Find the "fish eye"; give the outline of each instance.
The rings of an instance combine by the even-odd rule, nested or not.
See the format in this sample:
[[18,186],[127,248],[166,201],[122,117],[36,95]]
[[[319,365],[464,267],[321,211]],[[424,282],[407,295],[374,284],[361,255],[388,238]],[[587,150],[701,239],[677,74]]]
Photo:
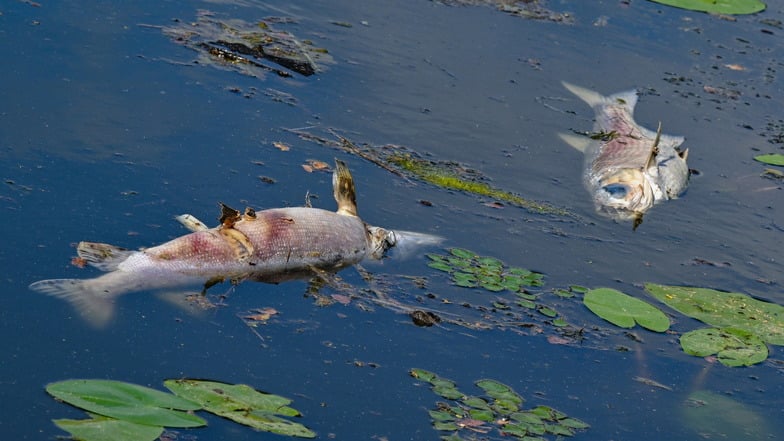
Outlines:
[[628,186],[624,184],[619,184],[615,183],[613,184],[609,184],[602,187],[602,189],[608,193],[613,197],[618,198],[625,198],[628,192]]

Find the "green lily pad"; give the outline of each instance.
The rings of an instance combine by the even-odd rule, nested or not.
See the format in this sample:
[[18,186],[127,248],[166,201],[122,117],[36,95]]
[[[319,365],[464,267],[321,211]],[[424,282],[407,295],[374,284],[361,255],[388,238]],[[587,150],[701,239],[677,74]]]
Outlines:
[[784,166],[784,154],[765,154],[759,155],[754,157],[754,159],[760,162],[771,165],[780,166]]
[[80,379],[52,383],[46,386],[46,391],[56,398],[75,406],[97,414],[143,425],[187,428],[205,426],[206,422],[201,418],[183,411],[200,409],[200,405],[186,399],[154,389],[118,381],[106,380],[86,380]]
[[727,14],[731,15],[744,14],[750,14],[762,11],[766,8],[766,4],[758,0],[650,0],[657,3],[689,10],[719,14]]
[[138,424],[126,421],[103,417],[96,415],[94,418],[82,420],[60,419],[53,420],[55,424],[61,429],[69,433],[73,439],[85,441],[153,441],[159,438],[164,431],[164,427]]
[[649,283],[644,288],[653,296],[670,307],[686,315],[718,328],[724,328],[729,327],[742,329],[757,335],[765,342],[776,345],[784,345],[784,308],[780,305],[755,299],[745,294],[726,292],[703,288],[658,285]]
[[764,361],[768,356],[768,349],[764,342],[756,335],[745,330],[734,328],[717,329],[713,328],[696,329],[683,335],[679,339],[685,353],[701,357],[717,354],[718,360],[723,364],[730,367],[749,366]]
[[598,288],[586,292],[583,299],[584,304],[596,315],[620,327],[627,328],[632,328],[636,323],[645,328],[657,332],[664,332],[669,328],[670,322],[666,315],[654,306],[616,290],[608,288]]
[[301,424],[279,417],[283,416],[292,417],[301,416],[300,412],[288,406],[292,400],[279,396],[260,392],[247,385],[234,385],[210,381],[183,379],[165,381],[164,385],[174,393],[179,396],[198,403],[207,411],[258,430],[291,436],[314,438],[316,434]]

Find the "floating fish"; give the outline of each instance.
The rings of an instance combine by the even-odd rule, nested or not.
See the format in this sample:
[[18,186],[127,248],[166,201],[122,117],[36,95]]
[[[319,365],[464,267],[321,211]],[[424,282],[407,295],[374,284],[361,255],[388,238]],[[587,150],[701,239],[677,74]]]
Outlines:
[[656,133],[640,126],[633,120],[633,112],[638,96],[635,90],[619,93],[606,97],[587,89],[564,82],[565,87],[592,107],[595,112],[594,132],[590,138],[561,134],[561,139],[585,154],[584,183],[593,197],[597,212],[617,220],[632,220],[635,229],[642,221],[643,215],[657,203],[678,197],[686,190],[689,178],[689,171],[686,161],[689,149],[680,151],[679,146],[685,141],[682,137],[661,134],[661,123]]
[[202,293],[215,284],[227,281],[235,284],[245,280],[273,283],[335,271],[356,264],[366,258],[380,259],[390,248],[401,245],[408,247],[439,243],[440,237],[425,234],[391,230],[367,225],[358,217],[353,178],[343,162],[338,161],[333,176],[334,196],[338,205],[337,212],[307,207],[278,208],[259,211],[247,208],[243,214],[223,204],[219,225],[211,229],[190,214],[179,216],[178,221],[193,232],[157,246],[136,251],[101,243],[81,242],[77,246],[78,259],[108,273],[92,279],[55,279],[38,281],[30,285],[30,289],[67,300],[92,324],[99,327],[104,325],[113,317],[114,301],[119,295],[135,291],[154,290],[192,285],[203,286]]

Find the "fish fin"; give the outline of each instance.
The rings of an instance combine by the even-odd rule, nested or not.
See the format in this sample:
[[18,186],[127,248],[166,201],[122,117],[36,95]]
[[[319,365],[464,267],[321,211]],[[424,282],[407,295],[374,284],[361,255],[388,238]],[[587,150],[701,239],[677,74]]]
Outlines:
[[650,153],[643,170],[647,170],[651,168],[656,166],[656,158],[659,152],[659,145],[661,138],[661,133],[662,125],[659,121],[656,136],[656,137],[652,146]]
[[621,92],[608,96],[604,96],[599,93],[589,89],[566,82],[562,81],[564,87],[593,108],[603,105],[614,104],[621,104],[628,108],[630,112],[634,109],[638,99],[638,94],[636,90],[632,90]]
[[334,196],[338,205],[337,213],[344,215],[357,216],[356,196],[353,178],[349,170],[344,162],[336,159],[336,167],[333,176],[333,188]]
[[600,94],[592,90],[563,81],[562,80],[562,84],[565,88],[592,107],[600,105],[606,102],[606,98]]
[[584,136],[580,136],[569,134],[563,133],[559,133],[558,136],[565,142],[572,147],[583,153],[591,142],[591,139]]
[[89,285],[90,280],[70,279],[50,279],[36,282],[28,286],[31,290],[53,296],[67,301],[78,311],[83,318],[96,328],[104,327],[114,315],[114,305],[113,296],[94,289]]
[[208,228],[204,223],[192,215],[190,214],[183,214],[175,217],[175,219],[187,229],[193,232],[207,230]]
[[237,210],[221,202],[219,202],[221,209],[221,216],[219,219],[219,221],[223,227],[228,228],[232,228],[234,224],[242,218],[241,213]]
[[137,252],[108,244],[88,242],[83,241],[78,244],[77,249],[78,256],[86,261],[90,265],[103,271],[113,271],[117,269],[118,265],[124,261],[132,254]]

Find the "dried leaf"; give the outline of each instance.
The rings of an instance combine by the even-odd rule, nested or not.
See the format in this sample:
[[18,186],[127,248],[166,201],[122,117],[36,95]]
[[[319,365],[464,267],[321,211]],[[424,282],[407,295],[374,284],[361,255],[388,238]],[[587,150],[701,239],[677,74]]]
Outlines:
[[290,150],[290,146],[282,142],[276,141],[277,142],[273,142],[273,146],[280,150],[281,151],[288,151]]

